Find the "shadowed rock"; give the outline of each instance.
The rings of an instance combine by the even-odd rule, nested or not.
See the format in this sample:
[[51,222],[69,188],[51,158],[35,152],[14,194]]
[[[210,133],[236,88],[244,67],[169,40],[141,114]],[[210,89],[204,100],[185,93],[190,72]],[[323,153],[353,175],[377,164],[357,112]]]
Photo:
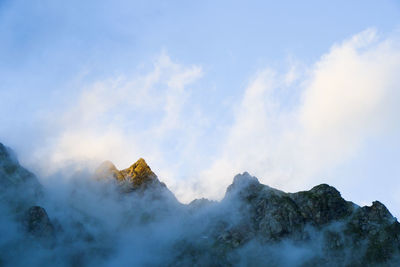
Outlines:
[[351,203],[344,200],[336,189],[326,184],[322,184],[312,188],[311,190],[298,192],[299,193],[290,194],[290,196],[295,202],[299,208],[299,210],[306,221],[310,222],[316,226],[320,226],[333,221],[334,220],[339,220],[351,214],[354,205]]
[[309,246],[316,242],[320,243],[321,251],[321,256],[315,255],[305,266],[316,264],[320,266],[374,266],[378,265],[391,266],[400,261],[400,225],[381,202],[375,201],[368,207],[360,207],[342,198],[339,191],[333,187],[326,184],[315,186],[311,190],[294,193],[287,193],[259,183],[258,179],[246,173],[235,175],[233,182],[228,188],[225,196],[221,204],[232,208],[230,212],[221,216],[218,223],[205,235],[214,236],[216,242],[213,246],[219,251],[232,251],[243,246],[252,240],[256,240],[262,244],[277,244],[281,242],[296,242],[297,246]]
[[42,238],[50,238],[54,236],[54,229],[53,225],[50,220],[45,209],[39,206],[32,206],[26,211],[24,220],[24,224],[28,233],[29,233],[35,237]]

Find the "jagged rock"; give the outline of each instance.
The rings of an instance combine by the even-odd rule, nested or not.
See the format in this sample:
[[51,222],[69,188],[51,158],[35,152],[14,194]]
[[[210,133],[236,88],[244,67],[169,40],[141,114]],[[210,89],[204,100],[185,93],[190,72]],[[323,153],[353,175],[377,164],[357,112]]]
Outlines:
[[49,238],[54,236],[54,227],[49,218],[45,209],[39,206],[32,206],[26,211],[24,221],[23,221],[26,229],[28,233],[36,237],[41,238]]
[[344,200],[341,196],[339,192],[335,188],[325,184],[321,184],[312,188],[311,190],[290,194],[291,199],[293,199],[299,208],[302,215],[306,221],[311,222],[316,226],[320,226],[333,221],[334,220],[339,220],[347,216],[351,213],[353,208],[353,204]]
[[293,238],[300,239],[303,235],[304,219],[297,204],[290,198],[288,194],[259,183],[258,179],[245,172],[234,177],[233,184],[228,187],[225,199],[240,199],[242,203],[242,209],[245,217],[249,218],[254,232],[258,233],[268,241],[277,240],[283,237],[291,235]]
[[151,210],[148,210],[139,215],[143,223],[157,220],[173,210],[176,212],[180,212],[183,206],[176,198],[163,182],[160,182],[156,174],[151,169],[142,157],[128,168],[119,171],[109,160],[103,163],[96,169],[95,176],[96,179],[114,181],[118,186],[118,190],[122,193],[127,194],[131,194],[138,197],[135,201],[136,205],[140,205],[151,207]]
[[116,177],[120,181],[128,181],[131,185],[133,189],[135,189],[143,186],[147,186],[155,183],[160,184],[160,183],[157,177],[147,164],[143,158],[141,158],[128,168],[120,171],[120,175]]
[[114,164],[109,161],[104,162],[96,169],[95,173],[95,177],[98,179],[110,178],[111,177],[115,179],[120,185],[123,190],[124,191],[128,192],[140,189],[142,190],[149,187],[156,188],[166,188],[165,184],[159,181],[156,175],[147,164],[143,158],[141,158],[133,164],[128,168],[124,169],[120,171],[116,168]]
[[310,242],[322,242],[322,252],[325,258],[315,258],[311,261],[323,266],[335,264],[342,265],[352,265],[356,266],[387,263],[391,266],[391,262],[400,262],[400,225],[381,202],[376,201],[369,207],[360,207],[343,199],[338,190],[331,186],[323,184],[314,187],[310,190],[296,193],[286,193],[261,184],[258,180],[246,173],[235,176],[232,184],[228,188],[223,202],[230,201],[240,215],[235,225],[228,224],[220,230],[217,240],[224,247],[233,249],[241,246],[254,238],[270,244],[290,240],[296,242],[301,246]]

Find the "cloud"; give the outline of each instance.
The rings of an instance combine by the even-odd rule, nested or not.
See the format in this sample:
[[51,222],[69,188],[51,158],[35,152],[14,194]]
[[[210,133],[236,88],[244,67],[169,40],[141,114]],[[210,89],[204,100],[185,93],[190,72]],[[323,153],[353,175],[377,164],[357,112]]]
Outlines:
[[[202,68],[194,65],[186,66],[173,62],[167,54],[164,52],[154,60],[150,70],[143,69],[128,77],[122,75],[93,83],[82,87],[77,97],[66,106],[61,108],[53,116],[48,116],[43,124],[48,131],[44,135],[52,137],[43,141],[37,145],[35,156],[23,160],[35,162],[27,165],[42,164],[40,174],[49,175],[61,169],[73,166],[74,169],[86,167],[93,167],[101,161],[109,159],[125,167],[141,156],[148,156],[152,159],[157,159],[158,147],[162,146],[163,138],[170,132],[185,126],[180,124],[182,112],[190,92],[188,86],[202,76]],[[43,157],[47,157],[48,161],[42,161]]]
[[[319,149],[328,151],[334,157],[338,158],[350,153],[366,138],[371,134],[381,131],[385,131],[398,121],[394,118],[395,107],[398,103],[400,94],[398,88],[400,81],[397,74],[400,69],[400,51],[398,45],[391,40],[379,40],[375,31],[367,30],[340,44],[333,47],[329,54],[323,56],[313,69],[312,76],[304,93],[302,105],[300,109],[300,120],[305,129],[307,135],[311,138],[319,140],[320,145]],[[331,142],[321,142],[327,139]]]
[[[293,59],[289,60],[287,73],[269,68],[261,69],[250,78],[241,97],[229,99],[227,90],[221,93],[219,88],[207,89],[201,81],[204,75],[202,66],[177,63],[164,51],[148,65],[138,65],[134,71],[88,83],[77,82],[76,96],[69,96],[70,101],[54,110],[42,112],[47,116],[36,126],[44,130],[31,143],[35,144],[29,153],[21,154],[22,162],[40,174],[49,175],[63,169],[94,168],[101,160],[111,160],[120,168],[124,168],[140,157],[144,157],[160,177],[171,189],[181,201],[188,202],[197,197],[221,198],[234,175],[247,170],[265,183],[289,191],[301,190],[320,182],[330,182],[321,179],[343,163],[351,161],[368,143],[371,138],[382,138],[399,130],[399,123],[397,117],[400,98],[398,73],[400,69],[400,44],[398,34],[382,37],[372,28],[332,46],[317,62],[308,66]],[[210,108],[207,98],[220,98],[212,103],[225,103],[226,110],[219,113],[223,119],[217,117]],[[208,97],[197,98],[200,94]]]
[[227,185],[231,183],[232,175],[238,172],[249,171],[260,178],[262,182],[287,190],[299,190],[320,180],[323,175],[344,162],[351,160],[370,139],[379,135],[382,139],[386,135],[398,130],[400,125],[398,118],[400,99],[400,43],[397,35],[381,38],[374,29],[368,29],[340,43],[333,45],[329,52],[322,56],[317,62],[300,73],[296,72],[296,66],[289,67],[288,73],[279,74],[268,68],[259,72],[250,81],[239,104],[236,109],[235,120],[224,143],[221,155],[201,175],[201,183],[197,188],[215,198],[221,198]]

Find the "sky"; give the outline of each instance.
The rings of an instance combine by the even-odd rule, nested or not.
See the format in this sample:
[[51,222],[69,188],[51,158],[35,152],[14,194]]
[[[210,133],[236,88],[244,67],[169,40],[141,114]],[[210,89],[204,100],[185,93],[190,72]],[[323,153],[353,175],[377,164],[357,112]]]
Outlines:
[[400,89],[400,3],[395,1],[179,1],[20,1],[1,0],[0,5],[0,141],[16,151],[22,164],[35,172],[45,184],[66,174],[85,169],[94,170],[103,160],[112,160],[121,170],[143,156],[151,167],[183,203],[199,197],[221,199],[235,174],[246,171],[258,177],[262,183],[290,192],[309,189],[316,184],[327,183],[336,187],[345,198],[361,205],[370,205],[375,199],[383,202],[395,216],[400,216]]

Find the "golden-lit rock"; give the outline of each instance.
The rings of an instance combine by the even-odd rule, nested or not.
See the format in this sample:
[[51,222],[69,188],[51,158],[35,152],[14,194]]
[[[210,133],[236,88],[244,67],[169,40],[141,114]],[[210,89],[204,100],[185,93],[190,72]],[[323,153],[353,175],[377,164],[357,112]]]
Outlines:
[[143,158],[141,158],[133,164],[128,168],[122,170],[118,170],[112,162],[108,161],[103,162],[95,171],[95,179],[102,179],[113,178],[126,187],[133,189],[137,189],[143,185],[145,186],[151,183],[156,182],[160,183],[156,175],[147,164]]
[[151,182],[156,180],[158,178],[157,177],[147,164],[145,160],[141,157],[140,159],[128,168],[123,170],[118,173],[120,174],[117,178],[117,180],[121,181],[122,179],[127,180],[135,187],[138,187],[145,183]]

